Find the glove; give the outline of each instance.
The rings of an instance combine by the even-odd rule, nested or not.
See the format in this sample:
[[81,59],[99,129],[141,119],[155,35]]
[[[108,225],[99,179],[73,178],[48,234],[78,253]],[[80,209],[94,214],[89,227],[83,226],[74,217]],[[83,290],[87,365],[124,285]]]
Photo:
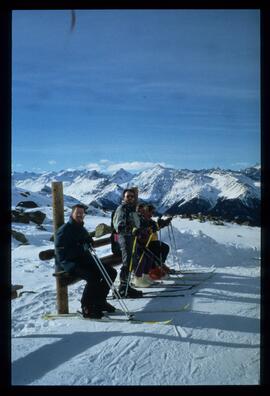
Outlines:
[[172,219],[172,217],[170,217],[164,220],[165,226],[167,226],[171,223]]
[[141,233],[141,229],[139,228],[134,227],[132,230],[132,234],[133,236],[137,236]]
[[152,231],[154,233],[158,231],[158,227],[157,224],[152,224],[150,228]]
[[161,228],[165,226],[164,222],[166,221],[160,218],[157,220],[158,227]]
[[160,229],[161,228],[162,228],[169,225],[172,219],[172,217],[168,217],[170,218],[164,219],[166,220],[159,218],[157,222]]
[[83,244],[83,250],[86,252],[89,250],[90,246],[91,245],[87,242]]

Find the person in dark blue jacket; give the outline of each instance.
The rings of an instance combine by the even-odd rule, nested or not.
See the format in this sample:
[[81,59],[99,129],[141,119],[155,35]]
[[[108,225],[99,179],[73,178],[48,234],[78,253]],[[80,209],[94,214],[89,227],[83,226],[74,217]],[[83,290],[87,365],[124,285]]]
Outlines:
[[[85,206],[78,204],[73,206],[69,221],[57,229],[55,242],[56,258],[57,264],[65,271],[76,277],[83,279],[87,282],[82,295],[81,302],[82,312],[84,317],[95,318],[101,318],[104,311],[111,312],[115,312],[115,308],[105,300],[110,290],[108,285],[89,250],[89,247],[92,245],[93,241],[88,232],[84,226]],[[116,277],[117,272],[112,266],[104,264],[104,267],[113,283]]]

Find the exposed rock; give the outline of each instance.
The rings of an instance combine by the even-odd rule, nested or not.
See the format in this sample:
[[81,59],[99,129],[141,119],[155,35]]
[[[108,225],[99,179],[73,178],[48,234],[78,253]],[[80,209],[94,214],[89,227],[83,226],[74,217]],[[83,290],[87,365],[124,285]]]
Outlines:
[[31,208],[35,208],[39,206],[33,201],[22,201],[20,202],[15,206],[18,207]]
[[23,212],[19,210],[12,210],[11,212],[12,218],[12,222],[27,223],[25,224],[29,223],[29,218],[28,214]]
[[46,185],[40,190],[41,193],[50,194],[52,193],[52,191],[51,187],[50,187]]
[[27,191],[25,192],[21,192],[20,195],[22,195],[24,197],[28,197],[30,194],[31,193]]
[[50,260],[55,257],[55,250],[53,249],[47,249],[49,250],[41,251],[39,254],[39,259],[43,261],[48,260]]
[[13,230],[11,232],[13,237],[18,241],[22,243],[23,244],[29,244],[27,239],[23,233]]
[[46,217],[46,214],[38,210],[39,211],[34,211],[26,213],[29,215],[29,220],[39,225],[42,224]]
[[110,234],[112,232],[112,228],[109,226],[103,223],[96,225],[95,233],[95,237],[98,238],[104,235]]

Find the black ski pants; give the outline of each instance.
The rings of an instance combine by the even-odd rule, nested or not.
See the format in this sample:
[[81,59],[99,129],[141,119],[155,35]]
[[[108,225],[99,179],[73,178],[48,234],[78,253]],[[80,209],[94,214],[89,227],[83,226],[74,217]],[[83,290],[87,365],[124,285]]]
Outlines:
[[155,240],[157,241],[151,241],[148,246],[149,250],[158,258],[157,263],[160,264],[160,259],[163,265],[164,264],[167,258],[169,251],[169,245],[161,241]]
[[[106,281],[91,254],[76,262],[76,267],[72,270],[70,272],[71,275],[78,277],[86,281],[86,283],[81,299],[81,303],[82,307],[90,307],[94,305],[102,303],[105,301],[110,289]],[[118,272],[114,268],[107,264],[103,264],[103,265],[113,283],[115,279]]]

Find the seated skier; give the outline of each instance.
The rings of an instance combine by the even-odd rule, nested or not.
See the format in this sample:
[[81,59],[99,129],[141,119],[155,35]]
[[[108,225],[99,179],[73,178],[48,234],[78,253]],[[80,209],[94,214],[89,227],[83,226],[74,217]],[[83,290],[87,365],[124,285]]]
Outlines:
[[140,219],[140,229],[133,228],[133,233],[137,235],[136,263],[133,269],[134,277],[133,275],[132,284],[136,287],[141,288],[145,288],[150,286],[153,282],[148,275],[149,271],[155,266],[153,262],[153,258],[149,255],[145,255],[145,249],[144,249],[147,244],[148,240],[150,236],[150,231],[148,226],[148,222],[144,216],[144,210],[145,204],[139,203],[136,208],[138,214]]
[[[84,317],[100,319],[104,315],[103,312],[114,312],[116,308],[106,301],[110,288],[97,265],[89,249],[93,242],[88,232],[84,226],[85,206],[78,204],[73,206],[69,221],[57,229],[55,243],[56,251],[56,260],[61,268],[75,277],[79,277],[87,282],[82,295],[81,302],[81,308]],[[103,265],[113,283],[118,272],[112,267],[107,264]]]
[[166,266],[165,264],[169,251],[169,245],[159,240],[158,239],[158,230],[165,227],[169,225],[173,217],[166,218],[168,219],[164,219],[158,218],[157,222],[152,219],[155,209],[154,205],[150,204],[146,204],[144,208],[144,217],[146,222],[148,222],[148,226],[152,231],[152,236],[147,248],[152,254],[154,258],[155,267],[149,271],[149,277],[153,279],[158,279],[166,277],[166,274],[173,273],[173,270]]

